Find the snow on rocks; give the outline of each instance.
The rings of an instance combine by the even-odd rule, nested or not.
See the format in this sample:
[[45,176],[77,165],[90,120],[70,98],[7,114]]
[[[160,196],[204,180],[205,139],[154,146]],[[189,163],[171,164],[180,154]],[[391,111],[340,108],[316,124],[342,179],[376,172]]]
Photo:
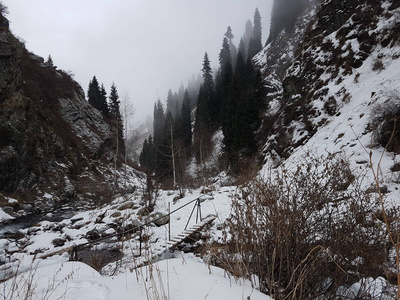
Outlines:
[[[234,188],[226,186],[217,191],[202,194],[202,190],[187,191],[186,196],[175,201],[176,193],[170,193],[163,191],[159,191],[154,212],[147,211],[139,215],[142,206],[141,199],[132,196],[116,198],[113,202],[100,208],[79,212],[72,216],[58,222],[42,221],[32,227],[19,230],[20,239],[15,241],[11,239],[0,239],[0,249],[8,262],[0,266],[0,276],[2,280],[13,273],[9,270],[22,269],[27,270],[32,263],[54,261],[58,265],[69,260],[69,252],[74,246],[85,245],[95,243],[94,250],[121,249],[124,255],[124,260],[128,265],[121,265],[116,273],[123,273],[127,267],[132,266],[133,258],[140,254],[140,237],[143,243],[143,253],[151,253],[158,249],[162,249],[169,237],[176,236],[184,232],[185,226],[191,227],[197,223],[195,214],[189,219],[192,211],[197,204],[196,199],[201,199],[201,208],[202,218],[213,216],[218,217],[213,224],[223,224],[230,212],[230,203],[232,192]],[[207,234],[207,238],[215,240],[222,239],[222,225],[218,229],[214,226],[211,234]],[[104,269],[116,271],[116,263],[110,262]],[[78,256],[86,256],[85,251],[78,248]],[[178,210],[168,217],[168,206],[171,211]],[[144,223],[149,223],[140,231],[139,229]],[[158,259],[168,258],[168,255],[162,255]],[[189,249],[189,245],[184,246]]]

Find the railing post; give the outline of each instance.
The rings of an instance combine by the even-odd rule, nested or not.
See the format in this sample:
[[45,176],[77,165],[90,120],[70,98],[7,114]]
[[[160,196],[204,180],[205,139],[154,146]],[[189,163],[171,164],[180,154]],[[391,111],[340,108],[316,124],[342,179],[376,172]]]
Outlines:
[[[195,209],[196,209],[197,205],[197,200],[195,204],[196,205],[194,205],[191,213],[188,220],[184,230],[186,230],[192,216]],[[196,224],[197,222],[197,217],[196,218]],[[197,211],[196,214],[197,215]]]
[[78,261],[78,247],[75,245],[74,245],[71,250],[70,255],[70,261]]
[[140,230],[139,243],[140,243],[139,247],[140,251],[140,257],[142,254],[142,227],[141,225]]
[[169,218],[168,227],[168,239],[170,242],[171,238],[171,222],[172,218],[171,217],[170,202],[168,202],[168,214]]
[[201,203],[199,198],[198,209],[199,207],[199,211],[200,223],[202,221],[201,210]]

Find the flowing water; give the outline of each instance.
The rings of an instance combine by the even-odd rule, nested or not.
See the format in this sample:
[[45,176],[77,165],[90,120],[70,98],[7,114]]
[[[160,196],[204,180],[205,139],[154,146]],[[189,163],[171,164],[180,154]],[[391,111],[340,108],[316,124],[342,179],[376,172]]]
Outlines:
[[60,222],[65,219],[70,218],[76,213],[71,207],[66,209],[60,209],[56,210],[51,213],[38,213],[20,217],[16,218],[17,219],[10,220],[6,223],[0,224],[0,238],[4,238],[16,234],[20,229],[29,228],[42,221]]

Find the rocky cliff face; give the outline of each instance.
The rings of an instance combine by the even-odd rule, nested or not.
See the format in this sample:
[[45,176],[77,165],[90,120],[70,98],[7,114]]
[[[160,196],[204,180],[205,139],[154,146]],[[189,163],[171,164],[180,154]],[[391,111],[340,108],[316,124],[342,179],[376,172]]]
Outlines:
[[66,73],[51,65],[45,63],[43,59],[27,51],[24,46],[9,30],[7,20],[2,16],[0,27],[0,206],[8,205],[8,196],[20,200],[13,210],[18,210],[21,204],[28,203],[28,207],[45,208],[64,201],[108,201],[114,187],[114,179],[115,171],[113,171],[115,152],[113,126],[106,122],[100,113],[86,102],[82,88]]
[[[255,59],[262,70],[269,90],[268,98],[269,108],[264,118],[264,122],[261,136],[265,145],[263,157],[278,161],[289,157],[297,147],[303,146],[322,128],[340,116],[352,100],[358,100],[361,85],[367,85],[368,78],[374,77],[374,86],[367,86],[375,96],[374,101],[379,101],[377,94],[383,100],[385,92],[397,88],[395,82],[388,88],[387,83],[393,75],[388,69],[399,61],[400,15],[399,2],[392,0],[369,1],[353,0],[310,1],[308,8],[298,20],[293,32],[282,31]],[[363,101],[370,101],[370,95]]]

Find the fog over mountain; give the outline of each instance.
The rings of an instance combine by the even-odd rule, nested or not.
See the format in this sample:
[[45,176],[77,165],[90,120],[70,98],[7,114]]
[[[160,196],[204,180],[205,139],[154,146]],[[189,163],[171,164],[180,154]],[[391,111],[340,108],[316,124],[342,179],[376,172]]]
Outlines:
[[29,49],[45,58],[51,53],[54,63],[61,69],[70,70],[75,74],[75,78],[86,91],[89,83],[94,74],[109,89],[114,80],[121,94],[128,93],[135,106],[135,118],[145,121],[145,116],[152,113],[153,104],[159,96],[165,102],[169,88],[177,90],[183,81],[184,86],[193,73],[197,75],[200,71],[204,52],[208,51],[212,65],[218,66],[218,53],[227,27],[231,25],[237,46],[245,30],[246,21],[253,18],[254,11],[257,6],[262,17],[264,42],[268,35],[269,20],[272,1],[257,0],[239,1],[179,1],[175,0],[135,1],[122,0],[114,1],[101,0],[97,1],[63,1],[41,0],[37,1],[23,0],[5,0],[4,3],[9,9],[10,28],[15,35],[22,37]]

